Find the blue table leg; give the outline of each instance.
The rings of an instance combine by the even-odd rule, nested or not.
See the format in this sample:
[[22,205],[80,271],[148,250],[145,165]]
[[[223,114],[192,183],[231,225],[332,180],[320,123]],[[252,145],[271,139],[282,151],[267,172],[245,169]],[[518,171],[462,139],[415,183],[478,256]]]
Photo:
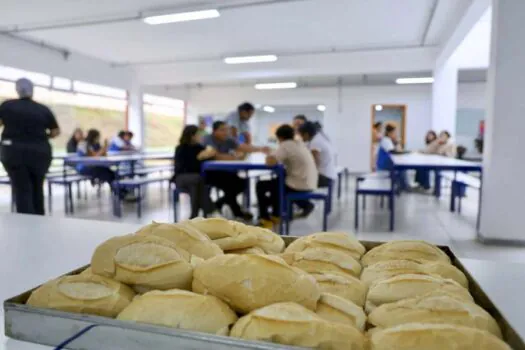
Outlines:
[[391,190],[389,196],[389,204],[391,212],[390,213],[390,231],[392,232],[394,231],[394,227],[395,221],[394,223],[395,211],[395,189],[394,185],[395,181],[395,172],[393,169],[390,173],[391,179]]
[[457,186],[455,181],[453,181],[451,187],[450,207],[450,212],[455,212],[456,196],[456,188]]
[[[291,218],[292,213],[286,213],[285,193],[284,176],[284,169],[280,164],[276,170],[276,172],[278,177],[279,185],[279,195],[281,214],[280,212],[281,219],[279,225],[279,232],[282,236],[284,233],[284,221]],[[291,215],[288,217],[286,215]]]
[[436,198],[440,198],[441,194],[441,176],[440,171],[436,170],[435,173],[435,181],[434,190],[434,194]]

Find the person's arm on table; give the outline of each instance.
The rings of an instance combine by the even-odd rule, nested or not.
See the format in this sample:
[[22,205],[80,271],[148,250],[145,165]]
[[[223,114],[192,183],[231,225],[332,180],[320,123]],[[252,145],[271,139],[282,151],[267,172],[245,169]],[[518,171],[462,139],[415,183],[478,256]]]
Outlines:
[[259,152],[266,153],[269,151],[269,147],[262,147],[254,146],[250,144],[243,143],[238,145],[236,150],[245,153],[257,153]]
[[244,136],[245,144],[251,145],[252,143],[252,136],[250,132],[248,131],[244,132],[241,134]]

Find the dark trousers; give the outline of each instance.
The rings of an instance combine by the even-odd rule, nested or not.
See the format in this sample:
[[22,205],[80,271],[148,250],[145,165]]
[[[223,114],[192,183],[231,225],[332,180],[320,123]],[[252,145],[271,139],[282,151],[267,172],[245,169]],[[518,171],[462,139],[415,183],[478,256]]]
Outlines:
[[188,173],[186,174],[180,174],[176,175],[175,182],[178,189],[182,192],[189,194],[191,203],[191,219],[197,217],[199,214],[200,209],[202,209],[205,216],[212,212],[212,207],[208,189],[204,181],[199,173]]
[[106,182],[110,184],[110,187],[116,178],[116,173],[107,167],[97,166],[92,167],[88,167],[84,166],[79,172],[80,174],[91,177],[98,180],[103,183]]
[[[280,216],[280,207],[279,184],[278,179],[268,180],[258,181],[256,187],[257,198],[259,207],[259,217],[262,219],[270,219],[269,209],[272,208],[272,214],[275,216]],[[297,206],[304,210],[309,210],[314,205],[307,200],[294,201]],[[311,191],[302,191],[296,190],[286,185],[285,186],[285,195],[288,193],[307,192]]]
[[321,174],[319,174],[318,179],[318,187],[321,188],[325,187],[329,187],[329,185],[334,181],[328,177],[325,176]]
[[241,208],[237,200],[238,195],[244,192],[247,186],[247,181],[239,177],[236,172],[218,171],[208,171],[206,174],[206,184],[218,188],[224,192],[224,196],[216,202],[217,208],[220,209],[223,204],[227,204],[231,209],[234,215],[235,216],[239,217],[243,215]]
[[430,181],[430,171],[426,170],[416,170],[415,180],[420,186],[426,190],[430,189],[431,186]]
[[48,143],[40,143],[42,144],[16,145],[2,146],[2,163],[9,176],[15,197],[17,212],[27,214],[45,215],[43,184],[51,162],[51,149]]

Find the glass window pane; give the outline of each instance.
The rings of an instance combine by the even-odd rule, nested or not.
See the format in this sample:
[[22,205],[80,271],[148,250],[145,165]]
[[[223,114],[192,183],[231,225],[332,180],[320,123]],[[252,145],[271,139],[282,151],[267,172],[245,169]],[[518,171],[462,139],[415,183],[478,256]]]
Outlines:
[[10,80],[11,81],[15,81],[21,78],[26,78],[32,81],[36,85],[48,87],[51,85],[51,77],[48,75],[24,70],[5,66],[0,66],[0,79]]
[[77,92],[105,96],[118,98],[123,99],[127,99],[127,94],[125,90],[106,86],[89,83],[84,82],[80,81],[73,81],[73,89]]

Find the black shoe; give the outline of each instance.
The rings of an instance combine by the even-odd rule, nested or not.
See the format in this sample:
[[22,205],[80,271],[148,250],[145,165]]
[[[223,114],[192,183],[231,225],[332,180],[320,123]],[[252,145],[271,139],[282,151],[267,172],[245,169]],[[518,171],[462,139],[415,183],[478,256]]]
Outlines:
[[234,216],[238,219],[249,222],[253,221],[254,217],[254,216],[252,213],[248,212],[241,212]]
[[297,215],[294,216],[297,218],[306,218],[314,211],[315,207],[313,204],[305,209],[300,213]]

